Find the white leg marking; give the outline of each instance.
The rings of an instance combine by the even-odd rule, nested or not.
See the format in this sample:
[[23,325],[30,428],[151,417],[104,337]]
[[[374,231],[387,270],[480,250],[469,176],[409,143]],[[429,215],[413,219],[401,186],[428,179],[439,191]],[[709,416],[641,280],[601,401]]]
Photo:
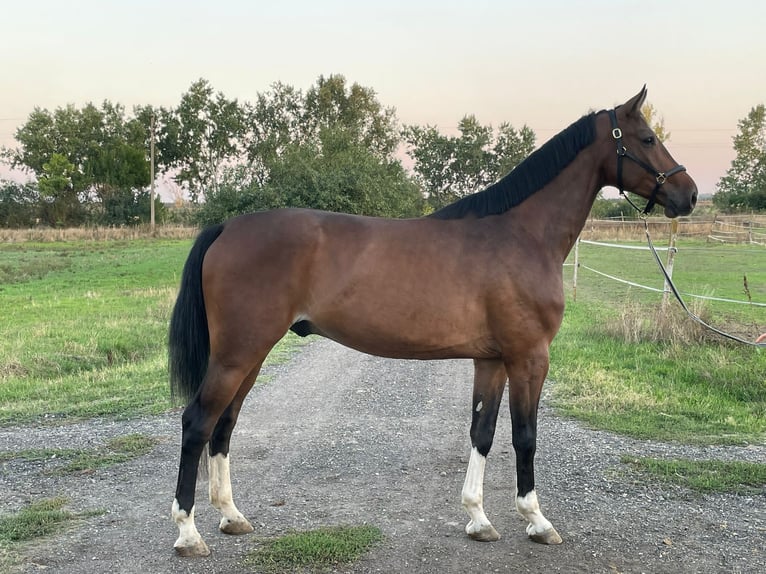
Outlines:
[[219,526],[220,530],[233,534],[238,534],[252,531],[252,527],[247,520],[236,507],[233,501],[230,474],[230,465],[229,456],[222,454],[218,454],[209,458],[209,498],[212,505],[221,512],[222,516]]
[[516,496],[516,506],[518,513],[526,519],[529,523],[526,529],[527,534],[530,536],[538,535],[553,529],[552,525],[543,515],[540,510],[536,493],[533,489],[523,497]]
[[478,452],[477,448],[473,446],[462,492],[462,504],[471,519],[465,528],[466,533],[473,538],[484,540],[495,540],[499,537],[486,516],[483,507],[483,487],[486,458]]
[[194,518],[194,506],[189,513],[180,509],[178,501],[174,499],[172,510],[172,517],[179,529],[179,536],[174,545],[179,554],[188,555],[194,554],[203,555],[209,553],[205,544],[196,528]]

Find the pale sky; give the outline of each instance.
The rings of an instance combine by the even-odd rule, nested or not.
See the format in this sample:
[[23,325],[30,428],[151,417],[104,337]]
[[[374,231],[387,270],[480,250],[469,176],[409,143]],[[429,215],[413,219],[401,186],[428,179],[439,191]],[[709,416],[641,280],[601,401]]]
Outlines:
[[731,138],[752,107],[766,102],[766,3],[762,0],[695,1],[649,0],[636,1],[388,0],[384,2],[333,0],[227,0],[207,1],[1,0],[0,99],[0,145],[13,146],[13,133],[36,106],[52,110],[70,103],[78,106],[107,99],[131,109],[133,105],[175,106],[194,80],[204,78],[230,98],[251,102],[277,80],[305,91],[321,75],[342,74],[351,82],[375,89],[382,105],[394,107],[402,124],[436,125],[448,133],[465,114],[475,114],[480,122],[495,125],[507,121],[518,128],[527,123],[536,133],[539,145],[591,109],[603,109],[625,101],[647,83],[650,101],[663,117],[671,136],[668,146],[677,161],[685,165],[703,193],[710,193],[734,157]]

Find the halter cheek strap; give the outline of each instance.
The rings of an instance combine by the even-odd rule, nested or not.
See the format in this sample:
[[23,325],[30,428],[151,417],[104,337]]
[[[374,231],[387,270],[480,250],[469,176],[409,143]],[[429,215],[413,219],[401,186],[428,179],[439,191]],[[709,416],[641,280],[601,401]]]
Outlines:
[[[616,111],[612,109],[608,111],[612,128],[612,137],[616,140],[617,152],[617,184],[619,192],[635,209],[645,215],[651,212],[656,202],[657,195],[661,187],[667,180],[670,176],[687,170],[683,165],[678,165],[666,172],[661,172],[657,170],[652,166],[629,152],[622,142],[622,133],[617,123]],[[636,206],[625,193],[622,176],[624,158],[628,158],[635,163],[640,166],[655,177],[656,183],[646,206],[643,210]]]

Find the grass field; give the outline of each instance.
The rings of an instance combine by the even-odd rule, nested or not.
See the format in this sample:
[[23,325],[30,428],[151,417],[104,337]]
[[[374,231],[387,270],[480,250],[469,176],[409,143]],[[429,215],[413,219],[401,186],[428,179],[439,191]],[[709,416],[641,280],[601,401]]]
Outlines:
[[167,374],[166,343],[168,322],[180,278],[180,273],[192,240],[142,240],[128,241],[84,241],[45,243],[0,244],[0,342],[0,424],[15,424],[31,420],[48,420],[105,415],[124,417],[161,412],[170,408]]
[[[191,239],[137,239],[103,241],[83,240],[42,243],[0,244],[0,414],[0,424],[7,425],[30,421],[56,421],[95,416],[128,417],[165,411],[170,407],[166,367],[167,326],[182,266],[191,244]],[[594,425],[633,435],[707,443],[763,442],[766,411],[765,355],[755,349],[709,340],[702,343],[624,336],[625,325],[631,320],[641,323],[653,319],[660,295],[626,287],[581,270],[577,302],[570,301],[560,335],[553,344],[551,376],[557,409]],[[766,302],[766,249],[697,243],[681,244],[674,274],[681,290],[746,300],[741,279],[747,274],[751,299]],[[595,268],[642,284],[663,285],[648,253],[590,246],[581,249],[581,261]],[[711,321],[751,338],[766,329],[766,309],[711,302],[704,311]],[[296,339],[290,337],[273,355],[279,359]]]
[[[600,427],[638,437],[701,443],[762,443],[766,437],[766,356],[761,349],[727,342],[695,326],[672,298],[664,312],[661,305],[662,294],[631,287],[582,269],[579,273],[576,302],[572,301],[572,267],[565,268],[568,303],[563,326],[552,348],[551,375],[557,407],[563,412]],[[680,242],[673,278],[681,292],[749,301],[743,286],[746,275],[751,301],[766,303],[766,249],[748,246],[709,244],[699,240]],[[581,245],[580,262],[598,271],[644,285],[662,288],[663,280],[649,252],[588,245]],[[766,330],[766,307],[685,298],[707,322],[750,340]],[[670,333],[655,333],[657,323],[671,326]]]
[[[674,261],[673,281],[682,293],[766,304],[766,248],[757,246],[708,243],[702,240],[680,239],[677,245],[678,251]],[[603,300],[612,305],[632,301],[653,304],[660,300],[660,294],[610,280],[582,267],[586,266],[619,278],[658,289],[663,289],[664,280],[649,251],[606,247],[582,243],[579,250],[580,270],[578,274],[577,295],[587,301]],[[715,318],[736,328],[744,328],[750,330],[745,335],[759,334],[766,331],[766,307],[710,301],[705,301],[706,308]],[[568,293],[572,293],[572,268],[568,267],[564,270]],[[657,248],[667,246],[667,237],[653,237]],[[619,244],[634,247],[646,247],[646,242],[623,242]],[[664,263],[667,258],[667,252],[659,252]],[[687,305],[696,299],[685,295]],[[573,263],[573,252],[567,262]],[[745,293],[745,277],[749,288]]]

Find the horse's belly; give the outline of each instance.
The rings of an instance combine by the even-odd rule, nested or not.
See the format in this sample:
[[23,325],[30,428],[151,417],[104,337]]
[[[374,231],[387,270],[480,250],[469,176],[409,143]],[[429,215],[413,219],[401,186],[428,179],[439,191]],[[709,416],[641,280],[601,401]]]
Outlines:
[[418,320],[417,314],[410,318],[389,314],[369,318],[358,316],[341,321],[336,317],[315,323],[317,332],[344,345],[369,354],[393,358],[424,359],[469,358],[492,358],[500,355],[497,345],[486,329],[460,322],[448,321],[445,313],[440,319]]

